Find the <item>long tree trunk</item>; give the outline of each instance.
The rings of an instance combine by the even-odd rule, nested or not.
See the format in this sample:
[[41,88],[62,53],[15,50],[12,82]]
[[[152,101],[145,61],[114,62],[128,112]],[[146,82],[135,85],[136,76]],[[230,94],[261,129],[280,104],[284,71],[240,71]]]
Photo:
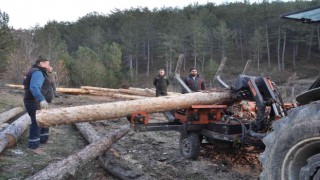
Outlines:
[[270,54],[269,39],[268,30],[268,26],[266,23],[266,42],[267,50],[268,64],[268,68],[272,67],[271,66]]
[[133,59],[131,54],[129,57],[130,64],[129,66],[129,70],[130,72],[129,71],[131,79],[133,78]]
[[317,34],[318,46],[319,52],[320,50],[320,35],[319,26],[317,29]]
[[[151,177],[147,174],[141,171],[141,170],[121,156],[116,156],[111,152],[114,151],[119,151],[115,147],[114,145],[112,150],[111,148],[107,153],[104,153],[98,158],[103,167],[110,173],[116,177],[122,180],[137,179],[151,179]],[[92,127],[90,123],[76,123],[75,125],[81,133],[89,143],[92,143],[99,140],[101,137],[96,130]]]
[[56,179],[54,180],[62,179],[69,174],[73,174],[71,173],[76,171],[75,170],[86,162],[92,160],[100,155],[107,150],[111,148],[112,144],[114,144],[115,143],[130,131],[130,127],[129,126],[125,126],[120,129],[110,134],[110,136],[107,136],[96,141],[92,143],[87,146],[82,150],[75,154],[70,156],[67,158],[63,160],[53,163],[49,165],[44,169],[32,176],[26,179],[31,180],[37,180]]
[[0,126],[3,122],[4,123],[10,119],[14,117],[20,113],[23,112],[23,108],[19,107],[15,107],[17,108],[14,108],[8,111],[4,112],[0,114]]
[[281,67],[280,52],[281,38],[281,30],[279,26],[278,35],[278,45],[277,46],[278,50],[277,48],[278,62],[278,70],[281,71]]
[[147,50],[147,77],[149,77],[150,62],[150,43],[149,40],[150,42],[149,37],[150,39],[149,35],[149,32],[148,30],[148,35]]
[[283,42],[282,57],[282,70],[285,70],[285,59],[284,61],[285,56],[286,42],[286,27],[284,30],[284,38]]
[[138,49],[138,43],[136,46],[136,53],[135,54],[136,62],[135,67],[136,65],[136,75],[138,75],[139,59],[138,56],[139,58]]
[[244,60],[244,56],[243,43],[242,30],[240,32],[240,41],[241,55],[241,60],[243,61]]
[[258,42],[257,55],[258,71],[260,71],[260,39]]
[[31,120],[29,115],[27,114],[25,114],[19,118],[8,126],[5,130],[0,132],[0,154],[5,148],[9,148],[11,147],[16,143],[18,139],[21,135],[28,127],[31,123]]
[[116,118],[128,116],[136,112],[144,112],[151,113],[160,112],[177,109],[189,108],[193,105],[208,104],[217,104],[222,103],[230,99],[230,93],[228,90],[222,91],[219,90],[219,92],[206,92],[204,93],[200,92],[194,93],[184,94],[177,96],[152,97],[139,100],[126,101],[122,101],[102,104],[79,106],[55,109],[42,110],[37,113],[37,122],[39,126],[44,127],[82,122],[96,121]]
[[309,46],[308,49],[307,62],[310,58],[312,45],[314,32],[314,27],[313,25],[310,35],[309,44],[308,42]]
[[293,60],[293,67],[295,70],[296,64],[296,42],[294,42],[293,49],[293,56],[292,54]]
[[183,62],[183,71],[187,70],[186,69],[186,59],[187,51],[185,45],[184,46],[184,51],[183,55],[184,53]]

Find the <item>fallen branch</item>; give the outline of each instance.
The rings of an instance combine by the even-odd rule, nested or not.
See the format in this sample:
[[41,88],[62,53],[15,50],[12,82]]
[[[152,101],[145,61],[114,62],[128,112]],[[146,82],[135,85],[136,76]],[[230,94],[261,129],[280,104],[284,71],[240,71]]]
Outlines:
[[15,107],[17,108],[14,108],[8,111],[4,112],[0,114],[0,126],[3,122],[4,123],[10,119],[14,117],[20,113],[23,112],[23,108],[19,107]]
[[206,104],[217,104],[225,102],[230,99],[230,94],[228,90],[217,92],[206,92],[204,93],[200,92],[185,94],[177,96],[171,96],[155,97],[136,100],[128,101],[122,101],[100,104],[79,106],[45,110],[37,111],[40,112],[36,114],[37,118],[37,122],[40,127],[46,127],[58,125],[69,124],[83,122],[96,121],[100,120],[111,119],[128,116],[134,113],[143,111],[149,113],[162,112],[170,110],[178,109],[189,108],[193,105]]
[[21,135],[28,127],[31,123],[31,120],[29,115],[27,114],[25,114],[19,118],[8,126],[5,130],[0,132],[0,154],[5,148],[9,148],[11,147],[16,143],[18,139]]
[[77,153],[72,155],[65,159],[51,164],[49,165],[44,169],[32,176],[26,179],[31,180],[37,180],[56,179],[54,180],[62,179],[68,175],[69,174],[74,174],[74,173],[78,167],[95,158],[107,150],[111,148],[112,144],[113,144],[123,137],[126,134],[130,131],[130,127],[129,126],[125,126],[120,129],[110,134],[110,136],[105,137],[98,140],[90,144],[83,149]]

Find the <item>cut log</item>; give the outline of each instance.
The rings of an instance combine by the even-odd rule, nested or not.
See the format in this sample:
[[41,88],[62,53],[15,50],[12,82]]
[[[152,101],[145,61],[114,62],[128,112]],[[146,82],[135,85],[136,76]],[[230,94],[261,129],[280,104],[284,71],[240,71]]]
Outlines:
[[17,108],[14,108],[8,111],[4,112],[0,114],[0,126],[3,122],[4,123],[10,119],[14,117],[20,113],[23,112],[23,108],[19,107],[15,107]]
[[[153,98],[156,94],[156,93],[155,89],[145,88],[146,89],[138,88],[131,87],[128,89],[138,91],[142,91],[148,94],[152,97],[153,95]],[[179,95],[182,93],[174,92],[168,92],[168,95],[171,96],[175,95]]]
[[[71,94],[77,94],[75,95],[84,94],[88,94],[91,92],[88,90],[77,88],[56,88],[56,91],[60,93]],[[24,89],[24,86],[22,85],[6,84],[6,87],[8,87],[20,89]]]
[[94,121],[110,119],[128,116],[136,112],[144,112],[151,113],[160,112],[177,109],[189,108],[193,105],[208,104],[217,104],[225,102],[230,100],[230,94],[228,90],[208,92],[200,92],[178,95],[180,96],[174,96],[152,97],[143,99],[128,101],[122,101],[100,104],[79,106],[45,110],[38,111],[37,115],[37,122],[40,127],[46,127],[58,125],[70,124],[74,123]]
[[91,160],[95,158],[107,150],[111,148],[112,144],[113,144],[123,137],[126,134],[130,131],[130,127],[129,126],[125,126],[120,129],[110,134],[111,135],[100,139],[99,140],[92,143],[87,146],[82,150],[77,153],[72,155],[65,159],[51,164],[49,165],[44,169],[32,176],[26,179],[31,180],[38,180],[55,179],[55,180],[64,178],[68,175],[71,174],[72,176],[78,167]]
[[90,91],[82,89],[76,88],[56,88],[56,91],[60,93],[71,94],[77,94],[75,95],[82,94],[90,94]]
[[24,87],[25,86],[21,85],[7,84],[4,86],[18,89],[24,89]]
[[82,86],[81,89],[90,90],[106,92],[111,92],[119,94],[120,93],[133,95],[144,96],[155,96],[155,94],[152,95],[144,91],[141,91],[133,89],[114,89],[106,88],[94,87],[86,86]]
[[25,114],[19,118],[8,126],[5,130],[0,132],[0,154],[5,148],[9,148],[11,147],[16,143],[18,139],[21,135],[28,127],[31,123],[31,120],[29,115],[27,114]]
[[[100,162],[103,166],[109,173],[122,180],[137,179],[152,179],[151,176],[150,176],[142,171],[134,165],[130,163],[128,163],[125,159],[120,156],[115,156],[113,152],[113,151],[117,152],[117,151],[114,145],[112,149],[107,152],[99,156],[99,160]],[[91,123],[84,122],[86,123],[77,123],[75,124],[81,133],[89,143],[91,143],[99,140],[101,137],[97,132],[90,124]]]
[[139,99],[144,99],[147,97],[143,96],[132,95],[120,94],[113,94],[109,95],[110,97],[117,98],[126,99],[130,100]]

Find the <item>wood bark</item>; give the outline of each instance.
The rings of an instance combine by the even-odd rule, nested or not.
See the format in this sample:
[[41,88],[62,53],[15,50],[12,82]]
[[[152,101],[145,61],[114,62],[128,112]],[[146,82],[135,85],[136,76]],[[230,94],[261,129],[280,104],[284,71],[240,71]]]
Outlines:
[[230,99],[230,92],[227,90],[222,90],[218,91],[204,92],[200,92],[178,95],[180,96],[172,96],[154,97],[136,100],[128,101],[122,101],[100,104],[79,106],[62,108],[56,109],[42,110],[37,113],[37,122],[40,127],[45,127],[82,122],[96,121],[101,120],[110,119],[128,116],[136,112],[140,112],[142,111],[150,113],[161,112],[170,110],[188,108],[193,105],[206,104],[217,104],[222,103]]
[[[116,156],[115,157],[114,152],[118,152],[117,151],[114,145],[112,150],[111,148],[107,153],[104,153],[98,158],[103,167],[110,173],[116,177],[122,180],[137,179],[151,179],[151,177],[147,174],[143,172],[138,168],[124,159],[120,154],[120,156]],[[101,137],[97,132],[90,124],[91,123],[84,122],[86,123],[77,123],[75,124],[78,129],[88,142],[91,143],[99,140]]]
[[29,115],[27,114],[25,114],[19,118],[8,126],[5,130],[0,132],[0,154],[5,148],[9,148],[11,147],[16,143],[18,139],[21,135],[28,127],[31,123],[31,120]]
[[0,126],[3,122],[4,123],[10,119],[14,117],[20,113],[23,112],[23,108],[19,107],[15,107],[17,108],[14,108],[8,111],[4,112],[0,114]]
[[111,145],[115,143],[130,131],[130,127],[129,126],[125,126],[120,129],[113,132],[110,135],[100,139],[99,140],[92,143],[87,146],[82,150],[77,153],[72,155],[65,159],[51,164],[49,165],[44,169],[32,176],[26,179],[31,180],[36,180],[55,179],[55,180],[64,178],[68,175],[74,173],[77,168],[87,162],[95,158],[107,150],[111,148]]
[[6,123],[4,123],[0,125],[0,132],[6,129],[10,124]]

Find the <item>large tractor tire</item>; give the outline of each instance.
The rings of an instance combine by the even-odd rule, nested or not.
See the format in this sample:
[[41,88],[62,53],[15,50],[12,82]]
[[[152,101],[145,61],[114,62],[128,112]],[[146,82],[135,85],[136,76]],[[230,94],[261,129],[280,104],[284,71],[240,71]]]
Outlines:
[[180,151],[182,156],[187,159],[197,159],[200,153],[200,142],[199,133],[197,132],[189,132],[187,133],[181,133],[180,140]]
[[320,100],[294,109],[289,112],[288,116],[278,121],[273,123],[273,127],[274,131],[265,137],[263,141],[266,146],[265,150],[259,157],[263,167],[263,171],[260,175],[260,180],[285,180],[308,179],[314,179],[319,177],[320,171]]

